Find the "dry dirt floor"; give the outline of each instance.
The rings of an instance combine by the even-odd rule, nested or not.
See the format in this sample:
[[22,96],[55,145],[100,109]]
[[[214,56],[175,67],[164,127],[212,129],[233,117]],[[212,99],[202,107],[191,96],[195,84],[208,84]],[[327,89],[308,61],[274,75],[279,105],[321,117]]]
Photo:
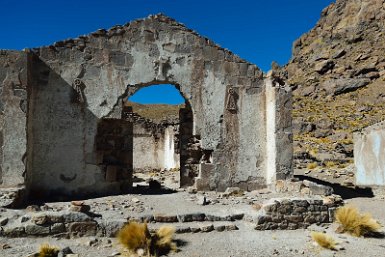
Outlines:
[[[304,256],[313,257],[317,256],[378,257],[385,256],[385,239],[373,238],[356,238],[346,234],[335,234],[336,224],[324,224],[320,226],[313,225],[307,229],[302,229],[290,231],[255,231],[252,222],[240,220],[235,222],[238,230],[218,232],[217,231],[207,232],[176,234],[175,238],[180,241],[179,251],[168,255],[172,257],[250,257],[261,256],[265,257],[274,256]],[[206,197],[212,204],[202,205],[198,203],[202,193],[194,194],[181,190],[174,193],[149,195],[142,193],[113,196],[85,200],[85,204],[90,205],[93,212],[100,214],[106,219],[128,218],[129,216],[153,213],[173,214],[194,212],[217,213],[227,214],[241,212],[246,213],[254,211],[251,205],[256,202],[261,202],[272,197],[281,197],[268,191],[256,192],[238,196],[224,198],[218,193],[212,192],[206,193]],[[11,257],[15,256],[26,257],[36,252],[41,244],[46,243],[62,248],[68,247],[80,257],[86,256],[95,257],[119,256],[121,249],[115,238],[95,237],[87,237],[66,239],[49,237],[39,238],[8,238],[0,237],[0,257]],[[385,201],[383,197],[376,197],[372,198],[354,198],[344,201],[357,207],[364,212],[370,212],[381,224],[385,224]],[[314,231],[324,231],[333,236],[339,243],[341,250],[336,251],[324,250],[312,242],[309,232]],[[71,204],[67,202],[53,202],[45,204],[54,210],[59,210]],[[172,177],[161,180],[172,188],[175,184],[176,179]],[[2,215],[11,215],[7,209]],[[149,224],[150,228],[155,224]]]

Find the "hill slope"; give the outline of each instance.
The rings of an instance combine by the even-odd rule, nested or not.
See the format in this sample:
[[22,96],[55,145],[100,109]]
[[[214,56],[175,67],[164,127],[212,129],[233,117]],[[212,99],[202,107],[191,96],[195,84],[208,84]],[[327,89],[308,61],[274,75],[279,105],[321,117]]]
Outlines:
[[297,167],[304,167],[311,162],[313,166],[337,167],[342,168],[352,162],[353,152],[352,132],[385,119],[385,0],[338,0],[323,10],[319,21],[311,31],[305,34],[294,43],[292,60],[285,68],[289,81],[294,90],[294,102],[293,111],[295,140],[294,149],[297,160]]

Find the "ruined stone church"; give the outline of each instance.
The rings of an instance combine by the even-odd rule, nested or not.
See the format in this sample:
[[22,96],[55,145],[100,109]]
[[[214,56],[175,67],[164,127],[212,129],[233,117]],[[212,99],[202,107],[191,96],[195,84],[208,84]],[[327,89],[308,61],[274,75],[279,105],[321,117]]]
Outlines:
[[181,187],[193,186],[200,190],[223,190],[234,185],[248,191],[273,185],[276,180],[290,178],[292,173],[291,93],[272,77],[266,75],[257,67],[172,19],[163,15],[156,15],[107,30],[101,29],[88,35],[57,42],[52,45],[20,51],[1,50],[0,55],[0,132],[0,178],[1,188],[23,188],[26,197],[33,195],[76,195],[81,196],[114,194],[129,191],[132,186],[133,165],[136,148],[133,143],[133,122],[130,118],[130,110],[125,104],[126,99],[143,87],[158,84],[173,84],[185,99],[185,106],[180,112],[178,143]]

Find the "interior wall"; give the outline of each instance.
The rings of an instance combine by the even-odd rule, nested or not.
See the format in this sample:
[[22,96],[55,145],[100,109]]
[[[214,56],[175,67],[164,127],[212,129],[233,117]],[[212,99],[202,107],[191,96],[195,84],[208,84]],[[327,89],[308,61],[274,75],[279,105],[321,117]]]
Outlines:
[[179,168],[180,155],[177,152],[175,148],[176,143],[176,133],[178,129],[177,126],[169,125],[154,133],[154,131],[148,128],[143,124],[134,124],[133,141],[134,142],[133,151],[133,163],[134,171],[138,172],[143,171],[161,170],[166,169]]

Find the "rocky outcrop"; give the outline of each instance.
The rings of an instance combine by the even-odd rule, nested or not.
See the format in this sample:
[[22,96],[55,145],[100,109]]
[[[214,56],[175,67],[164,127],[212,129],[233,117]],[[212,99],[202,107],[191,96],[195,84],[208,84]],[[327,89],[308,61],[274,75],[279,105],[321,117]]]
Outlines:
[[[381,0],[338,0],[322,11],[320,20],[313,29],[294,42],[292,59],[285,69],[290,84],[294,90],[294,101],[293,110],[295,141],[294,150],[296,156],[302,157],[297,167],[306,167],[303,162],[317,162],[317,166],[347,166],[352,160],[352,132],[382,120],[385,113],[384,105],[385,89],[384,85],[385,75],[385,15],[385,2]],[[327,154],[330,158],[321,158],[320,153]]]

